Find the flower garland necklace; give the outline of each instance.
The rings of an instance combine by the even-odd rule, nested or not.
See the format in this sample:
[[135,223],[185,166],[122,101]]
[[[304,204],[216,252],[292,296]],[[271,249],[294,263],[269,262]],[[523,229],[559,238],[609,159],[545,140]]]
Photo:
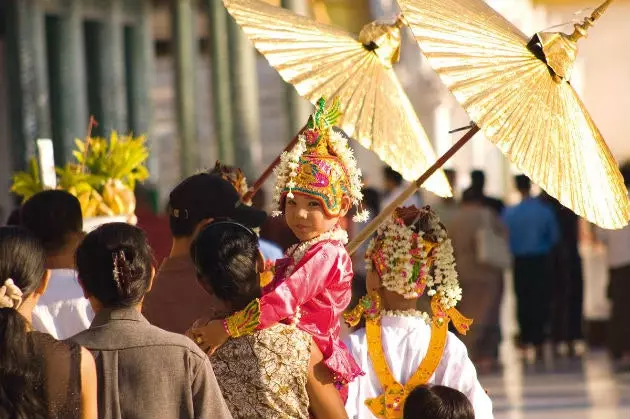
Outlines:
[[409,309],[405,310],[383,310],[381,313],[382,316],[404,318],[419,318],[423,320],[427,325],[431,325],[431,319],[430,315],[426,312],[421,311],[416,309]]
[[290,247],[287,251],[286,255],[290,257],[294,260],[287,269],[286,274],[287,276],[292,273],[294,268],[301,260],[309,249],[316,244],[323,241],[339,241],[345,246],[348,242],[348,235],[346,231],[338,227],[336,227],[329,231],[321,234],[314,238],[304,242],[299,243]]

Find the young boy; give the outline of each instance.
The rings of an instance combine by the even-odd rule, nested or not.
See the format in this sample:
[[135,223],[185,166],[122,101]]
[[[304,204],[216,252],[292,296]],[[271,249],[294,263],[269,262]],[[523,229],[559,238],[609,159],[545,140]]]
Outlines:
[[[476,417],[487,419],[493,418],[491,401],[477,380],[476,372],[463,343],[447,330],[450,320],[460,333],[465,333],[471,322],[454,309],[461,296],[452,248],[445,229],[434,212],[427,208],[398,208],[390,219],[379,228],[376,238],[370,243],[366,256],[368,270],[367,281],[368,294],[355,309],[345,315],[350,325],[356,325],[364,313],[366,318],[366,327],[351,334],[346,342],[355,359],[367,374],[350,384],[346,410],[350,418],[402,418],[405,399],[415,387],[429,383],[443,385],[459,390],[469,398],[475,410]],[[433,317],[417,310],[418,298],[425,293],[431,298]]]

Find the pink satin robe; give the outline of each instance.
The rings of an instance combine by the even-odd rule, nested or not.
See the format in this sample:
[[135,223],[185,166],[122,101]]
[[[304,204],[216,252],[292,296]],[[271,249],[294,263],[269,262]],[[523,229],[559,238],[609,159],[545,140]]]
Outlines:
[[292,256],[276,260],[274,280],[264,289],[261,301],[260,330],[282,321],[291,321],[299,310],[297,327],[309,333],[323,354],[325,363],[332,371],[337,383],[345,384],[363,373],[340,338],[340,317],[351,301],[351,283],[353,275],[351,258],[340,241],[327,240],[314,244],[304,255],[287,277],[287,270],[293,262]]

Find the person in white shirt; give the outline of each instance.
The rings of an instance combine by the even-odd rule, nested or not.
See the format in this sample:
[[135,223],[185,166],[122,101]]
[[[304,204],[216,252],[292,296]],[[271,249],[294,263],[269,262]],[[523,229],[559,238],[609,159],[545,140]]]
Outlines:
[[[455,306],[461,297],[451,242],[437,215],[429,208],[404,207],[396,210],[392,217],[381,226],[376,237],[371,243],[366,254],[368,270],[367,279],[368,296],[364,297],[357,307],[345,314],[349,325],[356,325],[365,315],[365,327],[349,335],[346,344],[365,374],[349,384],[349,394],[346,408],[349,418],[401,418],[406,397],[416,387],[427,384],[448,386],[465,394],[472,403],[477,419],[493,419],[492,402],[478,381],[476,371],[464,345],[448,328],[450,321],[461,334],[466,332],[472,322],[456,310]],[[431,297],[432,316],[417,310],[419,297],[425,294]]]
[[77,198],[67,192],[59,190],[46,190],[35,195],[25,202],[20,213],[22,226],[31,231],[43,244],[46,251],[46,268],[51,270],[51,277],[48,287],[33,311],[32,319],[35,330],[47,333],[60,340],[68,338],[89,328],[94,315],[88,300],[83,297],[83,293],[78,281],[75,269],[75,252],[84,236],[81,206]]

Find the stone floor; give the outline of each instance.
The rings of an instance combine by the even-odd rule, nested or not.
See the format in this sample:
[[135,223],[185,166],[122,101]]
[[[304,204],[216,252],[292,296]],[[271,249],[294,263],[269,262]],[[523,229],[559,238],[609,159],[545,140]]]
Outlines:
[[494,401],[495,419],[630,419],[630,374],[614,374],[611,370],[610,364],[606,354],[602,352],[589,352],[582,359],[570,361],[566,360],[541,366],[524,366],[515,359],[505,367],[501,375],[481,377],[481,381]]
[[[505,340],[500,349],[501,357],[504,367],[502,373],[480,377],[481,382],[491,396],[494,405],[495,419],[630,419],[630,374],[614,374],[610,361],[605,351],[585,349],[583,357],[570,360],[565,358],[555,359],[548,353],[544,363],[532,365],[523,362],[512,341]],[[514,299],[511,280],[508,275],[506,279],[506,289],[502,306],[502,329],[505,336],[513,336],[517,328],[514,313]],[[590,276],[598,274],[597,265],[601,264],[600,255],[582,251],[586,277],[587,298],[586,311],[592,311],[588,306],[597,304],[588,301],[594,297],[589,283],[597,282]]]

